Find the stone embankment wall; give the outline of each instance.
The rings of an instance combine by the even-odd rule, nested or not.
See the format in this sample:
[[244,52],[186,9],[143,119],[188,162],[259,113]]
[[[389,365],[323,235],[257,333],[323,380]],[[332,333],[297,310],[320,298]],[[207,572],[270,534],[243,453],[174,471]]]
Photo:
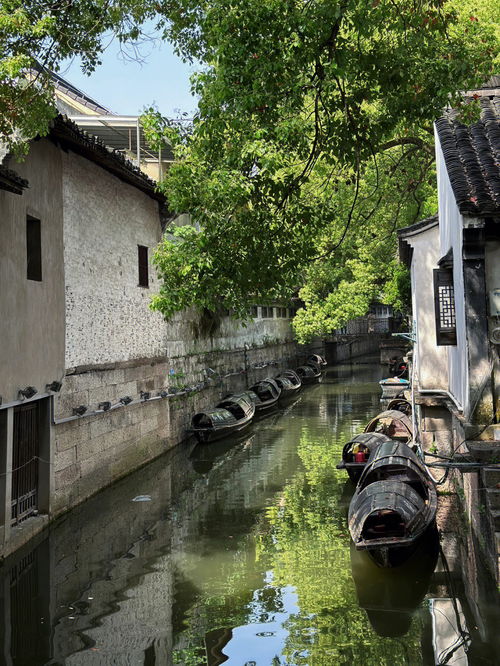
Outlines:
[[372,333],[359,336],[353,339],[345,339],[341,336],[336,336],[335,339],[326,342],[325,347],[327,360],[329,364],[340,363],[364,356],[375,355],[379,354],[380,343],[386,336],[383,334]]
[[[168,358],[140,359],[75,372],[66,377],[63,391],[58,399],[54,414],[53,489],[50,514],[54,517],[91,496],[95,492],[163,453],[185,439],[193,413],[213,405],[228,393],[242,390],[259,379],[276,374],[285,367],[294,367],[305,357],[307,350],[297,356],[297,347],[290,339],[277,343],[245,348],[209,351]],[[71,414],[78,405],[87,405],[87,412],[80,417]],[[102,402],[111,402],[112,408],[106,411],[97,409]],[[124,395],[133,399],[129,405],[122,405],[119,401]],[[167,397],[161,397],[160,391],[168,392]]]

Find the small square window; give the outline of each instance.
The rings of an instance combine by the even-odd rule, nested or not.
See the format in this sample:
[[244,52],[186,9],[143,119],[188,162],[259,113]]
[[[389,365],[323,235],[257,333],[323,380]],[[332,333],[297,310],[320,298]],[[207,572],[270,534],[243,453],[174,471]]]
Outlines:
[[42,267],[41,244],[41,225],[40,220],[27,215],[26,222],[26,239],[27,261],[27,280],[42,281]]
[[138,245],[138,285],[142,287],[149,287],[149,276],[148,253],[148,247],[144,246]]

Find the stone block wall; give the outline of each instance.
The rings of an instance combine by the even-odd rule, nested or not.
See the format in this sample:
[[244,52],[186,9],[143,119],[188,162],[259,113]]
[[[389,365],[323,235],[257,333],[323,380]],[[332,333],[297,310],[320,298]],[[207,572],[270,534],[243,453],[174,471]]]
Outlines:
[[[160,455],[186,438],[192,415],[196,412],[214,405],[226,394],[242,390],[265,376],[277,374],[281,368],[294,367],[306,358],[307,350],[297,357],[297,347],[292,341],[252,348],[214,351],[173,358],[141,359],[73,373],[66,377],[61,393],[56,400],[54,412],[53,494],[50,513],[53,518],[83,501],[101,489]],[[180,391],[178,395],[162,398],[157,394],[163,389]],[[73,408],[84,404],[88,411],[81,417],[73,415]],[[105,401],[111,402],[112,408],[108,411],[98,411],[98,404]],[[130,405],[121,405],[118,400],[124,396],[132,397]],[[150,393],[150,400],[141,400],[141,391]],[[184,386],[197,388],[186,392]]]

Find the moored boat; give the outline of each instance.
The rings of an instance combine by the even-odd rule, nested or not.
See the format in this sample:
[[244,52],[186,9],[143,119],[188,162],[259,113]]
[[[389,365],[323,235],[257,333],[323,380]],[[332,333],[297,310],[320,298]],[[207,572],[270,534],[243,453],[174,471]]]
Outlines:
[[385,410],[379,414],[366,425],[364,433],[382,433],[393,439],[408,443],[413,440],[413,428],[412,423],[408,415],[397,410]]
[[301,379],[300,378],[296,371],[291,369],[286,369],[280,373],[280,377],[281,376],[288,378],[291,381],[293,385],[297,386],[300,389],[302,385]]
[[307,359],[307,364],[311,361],[321,367],[321,366],[325,366],[328,364],[327,363],[326,359],[322,356],[318,354],[311,354]]
[[281,392],[281,388],[275,380],[271,378],[266,378],[257,382],[250,387],[249,392],[255,394],[258,400],[254,400],[255,404],[256,412],[259,413],[267,411],[277,405]]
[[379,381],[382,391],[382,398],[393,398],[402,396],[403,392],[410,387],[410,382],[405,379],[397,377],[391,377]]
[[392,410],[396,410],[402,412],[408,416],[410,416],[412,412],[412,407],[410,402],[404,398],[396,398],[391,400],[390,400],[387,406],[388,411]]
[[337,469],[345,469],[350,479],[356,484],[370,458],[373,451],[382,443],[387,441],[391,441],[389,437],[381,433],[369,432],[371,433],[360,433],[355,436],[348,442],[344,445],[342,453],[342,461],[337,465]]
[[300,377],[302,384],[310,384],[319,382],[322,373],[320,367],[311,362],[304,365],[298,367],[296,370],[297,375]]
[[199,441],[204,443],[217,440],[230,434],[241,431],[250,424],[255,413],[255,405],[248,394],[238,394],[228,396],[213,408],[196,414],[192,418],[192,425],[191,432],[196,436]]
[[296,376],[298,381],[295,383],[293,382],[291,377],[287,376],[283,372],[283,374],[278,375],[274,378],[276,383],[280,387],[281,391],[279,398],[279,402],[284,402],[294,397],[299,393],[301,388],[301,384],[300,379]]
[[396,566],[404,561],[411,555],[419,540],[434,523],[437,506],[437,494],[434,482],[424,465],[410,448],[402,442],[390,441],[380,444],[374,452],[361,477],[350,504],[348,518],[351,537],[358,550],[367,550],[376,562],[382,566]]

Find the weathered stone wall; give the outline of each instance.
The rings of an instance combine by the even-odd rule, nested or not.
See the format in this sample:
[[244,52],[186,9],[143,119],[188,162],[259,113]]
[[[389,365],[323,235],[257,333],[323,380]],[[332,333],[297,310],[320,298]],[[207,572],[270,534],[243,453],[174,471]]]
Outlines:
[[[346,341],[339,339],[335,341],[327,341],[325,345],[327,361],[331,364],[336,363],[340,363],[364,356],[379,354],[380,343],[384,336],[380,334],[374,334],[360,336],[355,339]],[[341,336],[336,337],[341,338]]]
[[[296,345],[291,341],[249,349],[217,351],[169,359],[162,358],[133,361],[71,374],[66,377],[64,388],[56,402],[54,436],[55,449],[54,462],[54,490],[50,514],[55,516],[84,500],[99,490],[169,449],[184,439],[193,413],[213,405],[225,395],[245,388],[264,376],[277,374],[280,368],[293,367],[305,357],[306,350],[298,362]],[[190,387],[196,385],[198,389],[174,397],[158,398],[160,389]],[[88,406],[88,415],[77,417],[72,416],[73,408],[79,405]],[[102,401],[110,401],[115,407],[108,411],[94,414]],[[126,406],[118,405],[119,397],[130,396],[134,402]],[[150,393],[151,400],[140,402],[141,391]],[[207,386],[199,386],[208,376],[214,377]]]
[[158,288],[155,273],[150,270],[150,288],[138,287],[138,245],[149,247],[149,256],[161,237],[158,202],[84,158],[70,152],[63,157],[64,250],[66,302],[66,368],[83,365],[120,361],[134,358],[159,356],[166,353],[166,339],[162,316],[147,309],[151,292]]

